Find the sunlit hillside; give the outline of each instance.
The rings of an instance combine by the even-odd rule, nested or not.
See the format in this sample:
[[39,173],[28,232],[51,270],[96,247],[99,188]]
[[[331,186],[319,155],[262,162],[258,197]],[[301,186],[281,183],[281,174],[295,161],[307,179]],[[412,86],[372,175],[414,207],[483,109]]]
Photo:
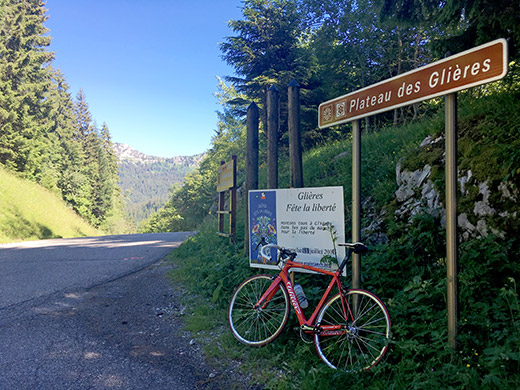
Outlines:
[[0,167],[0,243],[52,238],[88,236],[101,235],[100,231],[92,227],[71,210],[59,197],[48,190],[36,184],[17,177]]

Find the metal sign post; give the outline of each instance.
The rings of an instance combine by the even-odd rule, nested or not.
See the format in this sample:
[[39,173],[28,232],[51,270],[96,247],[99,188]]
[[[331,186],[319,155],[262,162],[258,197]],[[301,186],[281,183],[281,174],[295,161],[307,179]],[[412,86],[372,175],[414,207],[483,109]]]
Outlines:
[[[352,241],[357,242],[361,240],[361,158],[361,131],[360,120],[355,120],[352,124],[352,206]],[[357,289],[361,288],[360,283],[361,273],[360,264],[361,262],[360,255],[354,253],[352,256],[352,288]]]
[[448,334],[449,343],[451,348],[456,349],[456,342],[458,311],[457,267],[457,101],[456,92],[445,96],[445,130],[446,160],[445,171],[446,193],[446,228],[447,294]]

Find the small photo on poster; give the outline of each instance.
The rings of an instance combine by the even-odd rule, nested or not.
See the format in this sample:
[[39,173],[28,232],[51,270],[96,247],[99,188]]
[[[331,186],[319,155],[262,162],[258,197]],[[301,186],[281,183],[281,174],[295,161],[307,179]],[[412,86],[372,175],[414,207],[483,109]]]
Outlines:
[[256,249],[263,236],[268,244],[277,244],[277,231],[276,208],[276,191],[262,190],[264,191],[249,191],[249,199],[250,209],[249,216],[250,238],[250,255],[251,263],[256,264],[271,265],[275,266],[277,263],[277,253],[276,249],[271,248],[271,260],[267,262],[260,256],[259,251],[260,248]]

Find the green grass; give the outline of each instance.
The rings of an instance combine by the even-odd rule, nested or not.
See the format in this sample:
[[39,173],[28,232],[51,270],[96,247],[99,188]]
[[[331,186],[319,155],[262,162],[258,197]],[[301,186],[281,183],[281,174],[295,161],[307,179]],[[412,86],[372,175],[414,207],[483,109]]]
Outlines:
[[101,235],[100,231],[92,227],[71,210],[58,196],[36,184],[19,178],[0,167],[0,243],[55,238],[64,238]]
[[[226,309],[233,290],[246,277],[263,271],[249,268],[241,243],[232,245],[215,234],[215,220],[205,220],[198,233],[171,255],[178,266],[172,276],[188,288],[192,307],[200,306],[189,319],[189,326],[203,341],[208,339],[207,354],[218,359],[232,358],[241,362],[244,375],[251,375],[252,383],[260,383],[271,389],[427,389],[440,388],[463,389],[520,389],[520,307],[519,294],[520,266],[517,260],[520,252],[519,223],[495,221],[504,235],[470,240],[460,245],[458,350],[454,354],[447,345],[445,245],[445,232],[439,220],[429,215],[417,215],[412,223],[392,221],[392,205],[395,189],[395,165],[399,160],[410,169],[421,168],[426,163],[438,164],[442,157],[438,150],[421,150],[417,147],[427,134],[438,135],[443,131],[443,110],[419,122],[362,135],[362,196],[376,211],[385,210],[389,243],[375,247],[370,254],[362,257],[362,286],[380,296],[387,305],[392,318],[392,339],[389,352],[382,363],[367,373],[349,375],[331,371],[318,359],[313,346],[303,343],[294,329],[298,324],[294,314],[278,339],[263,348],[247,348],[235,341],[226,326]],[[493,94],[476,99],[469,93],[459,99],[459,168],[472,170],[476,176],[496,184],[501,180],[508,180],[518,189],[520,172],[519,92],[508,91],[504,94]],[[346,221],[348,231],[351,179],[351,143],[347,132],[344,140],[318,147],[304,154],[305,186],[343,185],[345,191]],[[308,296],[316,293],[317,279],[306,275],[302,283]],[[471,195],[459,199],[460,210],[471,210],[478,197]],[[280,187],[288,187],[288,168],[282,160],[280,164]],[[499,208],[518,215],[518,204],[501,202]],[[443,170],[437,165],[435,184],[443,182]],[[238,217],[237,231],[243,232],[243,217]]]

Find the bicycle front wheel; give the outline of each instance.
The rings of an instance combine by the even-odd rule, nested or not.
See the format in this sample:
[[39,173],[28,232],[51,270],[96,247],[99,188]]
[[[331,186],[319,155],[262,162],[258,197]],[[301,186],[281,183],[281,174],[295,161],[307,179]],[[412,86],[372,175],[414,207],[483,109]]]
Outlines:
[[258,307],[255,307],[259,300],[273,282],[273,279],[267,275],[256,275],[244,281],[236,290],[231,299],[228,312],[228,319],[232,334],[239,341],[244,344],[251,346],[262,346],[272,341],[280,334],[288,320],[289,314],[289,300],[287,292],[284,285],[280,283],[276,291]]
[[323,307],[318,316],[316,323],[322,326],[323,331],[315,334],[315,344],[318,355],[329,367],[347,372],[356,372],[370,369],[380,361],[387,349],[390,336],[390,317],[384,304],[372,293],[362,290],[350,290],[343,296],[343,301],[339,294],[330,299],[328,303]]

